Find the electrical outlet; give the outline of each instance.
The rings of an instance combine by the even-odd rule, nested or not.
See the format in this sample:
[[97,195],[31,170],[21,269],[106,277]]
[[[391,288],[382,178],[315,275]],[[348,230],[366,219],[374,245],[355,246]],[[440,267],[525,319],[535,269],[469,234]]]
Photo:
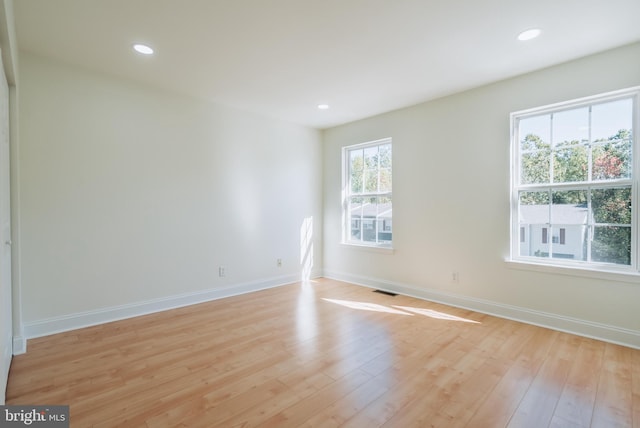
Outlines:
[[224,266],[220,266],[219,269],[219,277],[225,277],[226,275],[226,268]]
[[457,283],[459,283],[459,273],[460,272],[454,271],[452,273],[451,279],[452,277],[452,282]]
[[278,268],[282,267],[282,259],[278,258],[277,261],[277,267],[280,267]]

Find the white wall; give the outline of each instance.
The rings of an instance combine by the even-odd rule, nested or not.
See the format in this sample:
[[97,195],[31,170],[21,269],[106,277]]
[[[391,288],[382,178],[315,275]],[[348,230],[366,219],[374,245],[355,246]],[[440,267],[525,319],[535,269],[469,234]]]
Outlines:
[[[463,306],[629,344],[640,347],[640,317],[637,312],[640,299],[640,279],[632,283],[565,275],[552,272],[534,272],[515,269],[504,261],[509,253],[509,156],[509,112],[640,85],[640,43],[629,46],[412,107],[324,131],[324,267],[326,276],[392,289]],[[341,147],[385,137],[393,137],[394,254],[385,254],[340,246],[341,216]],[[459,272],[459,283],[451,281],[453,271]]]
[[[315,271],[321,270],[322,184],[322,151],[319,131],[213,105],[21,53],[20,123],[21,259],[23,315],[28,337],[135,313],[112,311],[147,302],[155,302],[181,295],[225,289],[223,294],[300,279],[300,228],[307,217],[314,217]],[[226,266],[226,278],[218,277],[219,265]],[[104,312],[103,317],[91,318],[91,314]],[[277,259],[282,258],[283,266],[277,268]]]

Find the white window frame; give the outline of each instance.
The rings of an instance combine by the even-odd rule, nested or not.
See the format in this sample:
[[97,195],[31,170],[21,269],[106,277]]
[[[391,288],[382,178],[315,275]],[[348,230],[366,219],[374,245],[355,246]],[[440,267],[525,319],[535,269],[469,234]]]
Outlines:
[[[640,137],[640,86],[622,90],[536,108],[515,112],[510,114],[511,134],[511,199],[510,255],[508,261],[521,266],[530,265],[532,270],[545,271],[556,268],[565,268],[564,272],[583,276],[590,272],[608,274],[628,274],[637,277],[640,273],[640,226],[638,222],[640,211]],[[556,113],[585,106],[615,101],[621,99],[632,99],[632,170],[630,179],[619,179],[606,185],[631,186],[632,213],[631,220],[631,256],[629,265],[618,265],[611,263],[602,263],[527,256],[520,256],[519,251],[520,247],[519,200],[519,190],[534,190],[545,186],[520,185],[520,147],[518,123],[520,119],[550,113]],[[577,186],[573,183],[558,183],[550,185],[555,189],[562,190],[572,190],[578,187],[586,188],[586,185]],[[553,239],[551,231],[548,236],[549,242]]]
[[[351,225],[352,221],[349,202],[350,198],[356,194],[351,194],[351,180],[349,155],[350,151],[355,150],[384,145],[391,145],[393,152],[393,145],[391,137],[381,139],[342,147],[342,240],[342,244],[347,246],[371,248],[385,250],[393,250],[393,238],[391,242],[377,242],[378,231],[383,231],[383,221],[376,221],[376,232],[375,230],[376,241],[368,241],[351,239]],[[361,193],[357,194],[366,197],[389,197],[392,201],[392,188],[390,191]],[[361,233],[365,230],[364,220],[360,220],[359,224]],[[391,172],[393,175],[393,153],[391,156]]]

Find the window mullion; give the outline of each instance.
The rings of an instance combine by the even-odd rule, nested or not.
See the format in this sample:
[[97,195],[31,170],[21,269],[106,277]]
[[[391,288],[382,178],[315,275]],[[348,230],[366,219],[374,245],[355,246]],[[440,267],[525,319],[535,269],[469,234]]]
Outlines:
[[549,203],[548,212],[548,221],[547,225],[548,229],[547,239],[548,249],[548,257],[551,258],[553,257],[553,225],[554,221],[553,216],[553,189],[549,187],[548,191],[548,199]]
[[587,248],[586,261],[590,263],[592,260],[592,244],[594,236],[595,230],[592,205],[592,198],[591,187],[589,187],[587,193],[587,209],[588,207],[587,216],[587,235],[586,242]]
[[550,116],[550,128],[549,157],[550,155],[549,162],[549,183],[554,185],[554,164],[555,152],[554,129],[554,116],[553,112]]
[[640,231],[638,226],[640,217],[640,189],[638,184],[640,179],[640,139],[637,134],[640,130],[640,91],[634,95],[632,102],[633,104],[633,131],[631,135],[632,140],[631,143],[632,167],[631,177],[632,179],[632,224],[637,227],[632,227],[632,252],[636,251],[631,258],[633,266],[636,270],[640,269]]
[[593,180],[593,155],[592,132],[592,106],[589,106],[588,123],[588,141],[587,152],[588,156],[587,165],[588,170],[587,173],[587,181],[590,182]]

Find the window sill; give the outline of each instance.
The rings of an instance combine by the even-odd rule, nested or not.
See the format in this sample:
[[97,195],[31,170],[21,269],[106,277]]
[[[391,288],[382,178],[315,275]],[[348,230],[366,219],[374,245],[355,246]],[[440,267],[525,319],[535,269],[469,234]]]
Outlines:
[[382,254],[393,254],[395,250],[391,247],[372,246],[366,245],[361,245],[343,242],[340,245],[344,247],[364,251]]
[[528,271],[566,275],[611,281],[625,282],[629,283],[640,284],[640,272],[627,270],[605,269],[607,268],[599,269],[575,266],[544,264],[526,260],[518,260],[506,259],[505,262],[509,268]]

